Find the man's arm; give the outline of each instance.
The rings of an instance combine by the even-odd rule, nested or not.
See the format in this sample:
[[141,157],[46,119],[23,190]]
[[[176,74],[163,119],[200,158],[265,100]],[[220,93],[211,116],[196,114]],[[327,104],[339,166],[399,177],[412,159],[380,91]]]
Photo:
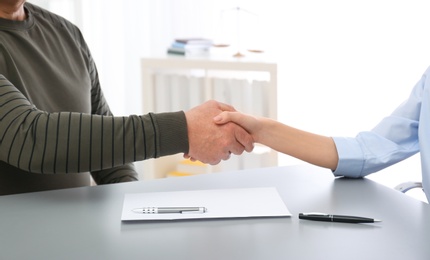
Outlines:
[[[171,120],[162,120],[166,118],[182,118],[185,128],[185,117],[183,112],[157,114],[149,114],[141,116],[132,115],[127,117],[104,116],[69,112],[49,113],[37,109],[26,99],[24,95],[0,74],[0,160],[26,171],[36,173],[72,173],[94,171],[109,169],[133,162],[175,153],[188,151],[188,146],[186,130],[176,136],[179,141],[175,143],[161,144],[170,147],[160,147],[161,133],[170,131],[164,129],[173,129]],[[99,178],[106,183],[109,178],[114,182],[126,176],[116,174],[110,176],[104,175]]]
[[[96,176],[96,180],[100,183],[116,182],[126,180],[127,175],[118,174],[114,168],[132,162],[179,153],[186,153],[204,162],[216,163],[229,156],[229,152],[239,154],[244,150],[251,151],[253,141],[250,135],[233,123],[218,127],[211,119],[223,110],[233,110],[229,106],[213,101],[209,101],[192,109],[186,113],[180,112],[149,114],[141,116],[132,115],[127,117],[104,116],[69,112],[49,113],[37,109],[27,100],[23,94],[0,74],[0,160],[26,171],[36,173],[71,173],[106,170],[103,174]],[[125,166],[126,171],[133,170]],[[112,170],[114,175],[108,176]]]
[[[88,46],[79,31],[79,37],[84,53],[87,58],[88,71],[91,81],[91,100],[92,114],[108,116],[113,116],[113,115],[103,94],[100,84],[97,68]],[[94,171],[90,171],[94,181],[98,184],[102,184],[123,182],[134,181],[138,180],[138,174],[132,162],[126,163],[125,160],[123,165],[117,166],[111,168],[100,170]],[[128,129],[124,128],[124,132],[126,132],[130,129],[135,127],[129,126]],[[119,146],[114,149],[121,149]],[[133,133],[127,133],[127,135],[131,135]],[[136,161],[136,158],[133,158],[133,161]]]

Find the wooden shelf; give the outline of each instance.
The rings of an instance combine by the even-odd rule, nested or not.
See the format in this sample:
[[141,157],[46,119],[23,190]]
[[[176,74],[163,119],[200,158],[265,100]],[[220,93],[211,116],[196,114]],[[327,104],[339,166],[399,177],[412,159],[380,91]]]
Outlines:
[[[155,103],[154,74],[163,71],[179,70],[183,72],[185,70],[201,70],[204,80],[204,96],[205,100],[214,99],[212,95],[212,80],[213,73],[225,71],[232,72],[262,72],[268,74],[267,91],[267,96],[268,100],[267,105],[268,117],[277,119],[277,64],[272,62],[268,62],[257,59],[225,57],[213,57],[209,56],[199,57],[169,56],[142,58],[141,63],[143,94],[143,113],[154,112],[156,107]],[[167,172],[172,171],[175,166],[182,158],[182,154],[149,160],[143,162],[139,170],[143,172],[142,178],[146,179],[163,178]],[[277,152],[271,151],[269,166],[277,166]],[[214,166],[213,171],[218,171],[219,167]]]

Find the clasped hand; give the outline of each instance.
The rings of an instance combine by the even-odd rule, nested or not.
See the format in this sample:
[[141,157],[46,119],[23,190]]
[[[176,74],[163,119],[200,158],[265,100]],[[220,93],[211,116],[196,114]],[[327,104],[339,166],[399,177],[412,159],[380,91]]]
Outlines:
[[254,140],[250,134],[237,124],[230,122],[224,124],[218,125],[212,119],[224,111],[236,111],[232,106],[212,100],[193,108],[185,113],[187,122],[189,143],[189,152],[183,156],[189,158],[213,165],[217,164],[222,160],[226,160],[230,158],[231,153],[239,155],[244,151],[251,152],[254,146]]

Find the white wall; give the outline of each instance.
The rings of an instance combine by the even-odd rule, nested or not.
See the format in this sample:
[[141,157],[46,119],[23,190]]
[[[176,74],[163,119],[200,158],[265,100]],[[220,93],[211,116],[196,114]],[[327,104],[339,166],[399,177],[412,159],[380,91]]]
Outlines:
[[[302,129],[328,135],[354,136],[358,131],[370,129],[384,116],[388,114],[404,99],[430,63],[429,9],[430,5],[427,0],[364,0],[360,1],[328,0],[324,1],[314,0],[291,1],[271,0],[262,1],[192,0],[126,0],[122,1],[104,0],[32,0],[50,6],[58,6],[60,1],[74,3],[75,11],[55,9],[58,13],[62,12],[81,27],[90,45],[99,68],[102,81],[109,103],[116,114],[140,113],[140,88],[139,57],[162,53],[175,37],[200,36],[219,39],[220,28],[235,33],[235,22],[226,22],[226,12],[220,12],[238,6],[258,14],[258,19],[251,19],[242,25],[242,47],[257,45],[264,48],[266,55],[279,63],[278,117],[280,121]],[[390,187],[401,181],[420,178],[419,158],[415,157],[405,162],[372,176]],[[289,164],[297,162],[281,155],[281,164]],[[252,43],[244,41],[252,38]],[[236,41],[230,37],[232,44]]]
[[[360,1],[357,5],[346,1],[301,1],[300,5],[291,5],[283,22],[287,25],[284,31],[286,37],[280,41],[284,48],[280,57],[280,79],[279,100],[279,104],[286,104],[280,110],[280,120],[297,127],[328,135],[355,135],[357,131],[370,129],[384,116],[389,114],[400,102],[404,100],[429,64],[429,50],[430,36],[426,34],[430,17],[425,13],[429,4],[423,1]],[[371,177],[392,187],[400,181],[420,178],[419,158],[415,157],[405,162],[373,175]]]

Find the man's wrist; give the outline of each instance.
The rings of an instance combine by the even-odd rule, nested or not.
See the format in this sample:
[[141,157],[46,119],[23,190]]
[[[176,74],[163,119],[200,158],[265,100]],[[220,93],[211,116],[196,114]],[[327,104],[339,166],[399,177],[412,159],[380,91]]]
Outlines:
[[178,153],[188,153],[189,149],[189,142],[188,137],[187,124],[185,114],[182,110],[177,112],[172,112],[153,114],[151,115],[154,119],[157,127],[159,136],[155,138],[159,141],[159,156],[171,155]]

